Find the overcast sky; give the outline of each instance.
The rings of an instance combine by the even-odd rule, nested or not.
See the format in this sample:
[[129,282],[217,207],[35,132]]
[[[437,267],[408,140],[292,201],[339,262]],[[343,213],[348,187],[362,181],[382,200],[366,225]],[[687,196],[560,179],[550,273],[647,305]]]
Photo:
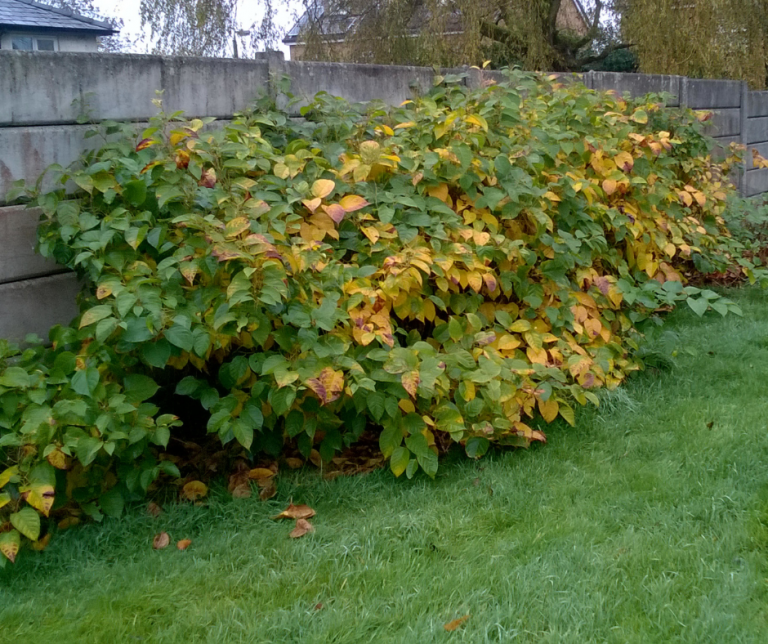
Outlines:
[[[139,10],[140,0],[94,0],[94,4],[103,15],[122,18],[126,24],[122,33],[132,39],[141,33],[140,16]],[[274,0],[274,6],[278,13],[277,20],[283,31],[287,31],[293,24],[296,13],[302,4],[301,0]],[[261,4],[258,0],[239,0],[238,19],[243,29],[247,29],[256,21],[260,21],[263,15]],[[143,49],[141,44],[137,49],[137,53],[143,53]],[[287,57],[289,48],[281,45]]]

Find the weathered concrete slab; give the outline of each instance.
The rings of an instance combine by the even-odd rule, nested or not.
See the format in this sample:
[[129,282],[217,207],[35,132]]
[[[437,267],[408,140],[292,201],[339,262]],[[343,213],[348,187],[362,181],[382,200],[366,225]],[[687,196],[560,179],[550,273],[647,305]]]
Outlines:
[[[0,128],[0,204],[6,202],[6,195],[15,181],[22,179],[33,184],[47,167],[55,163],[66,166],[77,160],[84,151],[100,144],[97,137],[86,138],[86,134],[94,126],[53,126],[49,127],[22,127]],[[48,182],[45,187],[52,188],[52,183]]]
[[752,118],[747,120],[747,143],[750,144],[768,142],[768,117],[760,117],[758,118]]
[[0,284],[40,276],[48,275],[64,271],[64,268],[51,261],[44,258],[35,252],[36,236],[36,229],[40,214],[40,209],[28,209],[22,206],[0,208]]
[[418,67],[373,65],[343,65],[331,63],[311,62],[285,62],[278,66],[280,73],[288,75],[291,80],[291,92],[301,101],[290,108],[297,114],[301,106],[308,104],[317,93],[323,91],[335,96],[340,96],[352,102],[364,102],[380,100],[390,105],[398,105],[405,100],[413,97],[414,93],[424,93],[432,87],[435,75],[434,71],[428,68]]
[[741,125],[741,113],[740,109],[724,109],[722,110],[710,110],[713,114],[712,119],[705,123],[704,131],[710,136],[723,137],[730,137],[740,135]]
[[267,91],[269,78],[269,59],[246,60],[113,54],[26,52],[2,50],[0,54],[0,126],[23,125],[73,124],[85,120],[116,120],[125,121],[146,120],[159,111],[152,103],[157,90],[164,90],[163,101],[167,111],[183,110],[191,117],[210,116],[228,118],[247,107],[261,91]]
[[716,159],[723,159],[727,154],[727,152],[731,143],[741,143],[741,139],[740,136],[732,136],[728,137],[715,137],[715,149],[712,156]]
[[687,105],[693,109],[712,109],[739,108],[741,104],[741,81],[690,79],[685,79]]
[[27,334],[34,333],[44,339],[48,338],[48,330],[55,324],[66,324],[72,321],[78,313],[76,302],[76,295],[78,291],[78,284],[74,273],[66,273],[32,280],[26,280],[0,285],[0,338],[21,342]]
[[768,169],[761,169],[759,170],[751,170],[746,173],[746,196],[751,197],[768,192]]
[[761,92],[749,92],[748,99],[748,117],[751,118],[768,116],[768,91],[763,91]]
[[668,105],[677,107],[680,103],[682,77],[670,75],[656,75],[628,74],[612,72],[591,72],[585,75],[589,79],[588,86],[596,90],[614,90],[621,95],[628,93],[634,98],[643,96],[649,93],[668,93],[675,97]]

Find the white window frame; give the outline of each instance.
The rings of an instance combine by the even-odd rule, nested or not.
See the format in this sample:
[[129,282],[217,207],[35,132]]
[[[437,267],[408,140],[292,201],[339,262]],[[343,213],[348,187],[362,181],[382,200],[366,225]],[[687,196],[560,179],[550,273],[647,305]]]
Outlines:
[[[32,51],[40,51],[38,48],[38,40],[52,40],[54,44],[54,48],[53,51],[58,52],[59,50],[59,42],[57,36],[37,33],[21,33],[17,32],[9,34],[10,38],[10,49],[13,50],[13,41],[18,38],[31,38],[33,43],[33,47]],[[47,49],[42,51],[48,51]]]

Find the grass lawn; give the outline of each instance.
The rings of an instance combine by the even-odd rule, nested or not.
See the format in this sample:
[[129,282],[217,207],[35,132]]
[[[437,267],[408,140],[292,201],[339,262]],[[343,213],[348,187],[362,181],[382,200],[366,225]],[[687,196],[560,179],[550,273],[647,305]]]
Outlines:
[[[497,452],[475,463],[457,457],[442,463],[437,479],[396,480],[387,472],[326,482],[314,470],[280,476],[278,496],[265,504],[256,498],[236,500],[215,489],[208,507],[174,506],[155,520],[138,507],[126,519],[73,529],[56,537],[44,554],[24,551],[17,565],[0,572],[0,643],[117,643],[410,642],[691,643],[768,643],[768,294],[752,289],[731,294],[744,307],[744,319],[708,314],[702,321],[686,310],[671,315],[665,328],[675,330],[679,349],[695,349],[696,355],[681,354],[674,369],[641,374],[607,398],[600,411],[581,410],[576,428],[550,427],[548,445],[518,452]],[[316,532],[295,541],[286,537],[292,525],[268,520],[291,499],[317,509]],[[163,530],[194,542],[187,552],[151,550],[152,535]],[[469,620],[456,632],[445,632],[443,624],[469,613]]]

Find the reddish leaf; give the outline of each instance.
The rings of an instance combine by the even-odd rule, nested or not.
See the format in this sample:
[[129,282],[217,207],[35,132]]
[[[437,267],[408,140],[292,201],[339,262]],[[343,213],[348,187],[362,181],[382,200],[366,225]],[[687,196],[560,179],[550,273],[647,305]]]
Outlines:
[[201,178],[199,182],[199,185],[206,188],[212,188],[216,186],[217,180],[216,172],[213,168],[209,168],[202,172]]
[[153,542],[153,549],[157,550],[166,548],[170,543],[170,535],[166,532],[161,532],[154,537]]
[[295,528],[289,533],[289,538],[299,538],[310,532],[314,532],[314,526],[304,519],[297,519]]
[[136,147],[136,151],[140,151],[149,147],[157,144],[157,141],[149,138],[145,138],[138,143]]
[[343,219],[345,215],[345,210],[341,205],[337,204],[333,204],[322,207],[328,216],[338,225]]
[[313,390],[324,405],[334,401],[338,399],[343,391],[344,383],[344,377],[342,371],[335,371],[330,367],[326,367],[320,373],[317,378],[311,378],[305,383]]

